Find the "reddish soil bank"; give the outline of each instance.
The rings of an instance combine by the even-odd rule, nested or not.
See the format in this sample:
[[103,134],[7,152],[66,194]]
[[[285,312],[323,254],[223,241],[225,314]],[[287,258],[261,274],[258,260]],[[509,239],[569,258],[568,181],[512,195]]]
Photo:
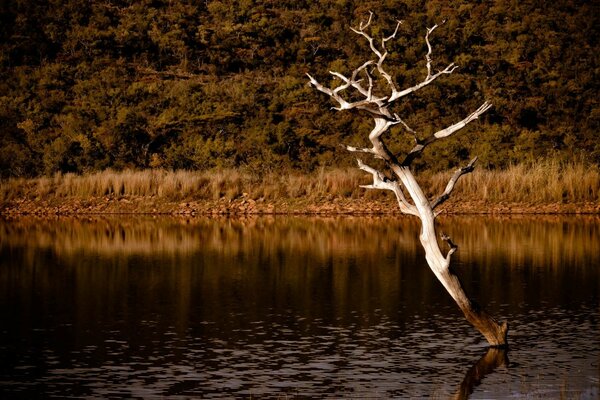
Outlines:
[[[74,215],[97,214],[161,214],[184,215],[236,215],[259,214],[310,214],[314,215],[351,214],[355,215],[366,214],[400,214],[397,206],[393,200],[380,200],[352,199],[337,197],[331,197],[317,200],[297,199],[284,199],[277,201],[253,200],[242,196],[233,200],[222,199],[211,201],[207,200],[171,201],[149,197],[102,197],[86,199],[60,198],[41,200],[19,199],[0,203],[0,215]],[[478,201],[462,202],[450,200],[441,207],[446,213],[453,214],[600,214],[600,203],[562,204],[489,203]]]

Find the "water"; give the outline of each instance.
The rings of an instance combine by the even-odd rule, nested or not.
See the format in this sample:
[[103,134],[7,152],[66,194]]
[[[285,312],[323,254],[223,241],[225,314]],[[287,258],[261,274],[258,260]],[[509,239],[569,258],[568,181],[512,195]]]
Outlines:
[[598,399],[599,395],[600,218],[551,217],[519,218],[452,217],[442,220],[442,229],[460,246],[452,259],[467,292],[492,314],[511,323],[509,352],[488,350],[484,339],[464,321],[456,306],[428,268],[417,238],[419,225],[411,218],[257,218],[243,219],[97,218],[81,219],[19,219],[0,222],[0,398],[60,397],[281,398],[568,398]]

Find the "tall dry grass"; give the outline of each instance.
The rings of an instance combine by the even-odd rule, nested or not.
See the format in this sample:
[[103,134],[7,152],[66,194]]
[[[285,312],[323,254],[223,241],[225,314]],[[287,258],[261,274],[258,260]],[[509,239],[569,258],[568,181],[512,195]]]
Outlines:
[[[120,171],[107,170],[83,175],[63,174],[27,180],[15,179],[0,182],[0,201],[5,202],[18,199],[76,198],[83,199],[101,197],[153,197],[167,201],[235,199],[243,195],[253,199],[279,200],[303,198],[318,201],[330,200],[335,197],[350,198],[365,197],[375,199],[383,195],[377,191],[366,191],[358,186],[369,182],[369,176],[356,169],[321,169],[310,175],[290,173],[260,175],[255,173],[232,170],[225,170],[202,172],[155,170],[134,171],[130,170]],[[492,171],[477,169],[471,174],[462,177],[453,193],[453,197],[459,199],[479,200],[492,203],[506,202],[534,204],[600,202],[600,170],[597,166],[576,162],[565,164],[552,161],[544,161],[533,164],[512,166],[505,170]],[[451,172],[421,176],[422,185],[430,194],[441,193],[451,175]]]
[[[495,203],[499,202],[537,204],[600,202],[600,171],[597,165],[587,165],[582,162],[561,163],[549,160],[528,164],[513,165],[506,169],[493,171],[480,169],[476,169],[473,173],[462,178],[456,186],[453,196],[465,199],[472,199]],[[436,174],[431,179],[431,185],[440,193],[452,173]]]
[[118,171],[110,170],[81,175],[71,174],[56,174],[51,177],[41,177],[29,180],[15,179],[0,182],[0,201],[8,201],[21,198],[40,199],[51,197],[70,198],[119,197],[155,197],[167,200],[200,199],[204,200],[233,199],[245,195],[255,199],[278,199],[287,198],[294,199],[299,197],[349,196],[359,193],[358,186],[364,180],[364,176],[356,169],[327,171],[323,169],[312,175],[305,175],[294,173],[260,175],[231,169],[205,172],[154,170],[135,171],[131,170]]

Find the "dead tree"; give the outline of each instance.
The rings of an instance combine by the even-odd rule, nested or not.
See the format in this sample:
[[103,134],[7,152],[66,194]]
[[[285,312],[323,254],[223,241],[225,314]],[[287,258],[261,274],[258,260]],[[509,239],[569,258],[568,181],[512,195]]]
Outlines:
[[[363,37],[376,57],[367,61],[356,69],[348,76],[333,71],[329,72],[341,82],[337,87],[328,88],[307,73],[312,86],[331,97],[339,106],[333,108],[338,111],[354,110],[368,114],[373,118],[375,125],[369,135],[371,147],[361,148],[346,146],[348,151],[366,154],[383,161],[392,173],[392,179],[358,159],[358,167],[372,175],[373,184],[361,186],[368,189],[379,189],[390,190],[395,194],[401,212],[419,217],[421,221],[420,241],[425,251],[427,263],[441,283],[456,302],[469,322],[484,335],[491,346],[506,346],[508,327],[506,323],[500,324],[467,296],[457,276],[450,267],[451,256],[458,248],[447,235],[442,234],[440,238],[449,246],[448,252],[444,255],[437,240],[435,220],[439,213],[438,209],[450,196],[459,178],[473,170],[476,158],[454,173],[444,190],[439,196],[429,199],[416,180],[411,169],[412,161],[421,154],[428,145],[452,135],[486,112],[492,105],[487,101],[465,118],[454,124],[439,130],[425,139],[417,139],[416,132],[407,125],[398,114],[390,109],[394,102],[430,84],[443,75],[450,74],[458,67],[452,62],[441,70],[434,72],[432,64],[432,47],[429,38],[438,25],[427,29],[424,39],[427,47],[426,59],[426,76],[424,80],[406,89],[398,89],[393,78],[384,67],[384,61],[388,55],[387,42],[395,38],[402,22],[398,21],[395,30],[390,36],[382,38],[379,44],[365,31],[370,25],[373,14],[371,13],[366,23],[361,23],[357,29],[351,28],[353,32]],[[399,125],[415,137],[416,144],[408,153],[401,156],[390,151],[383,137],[395,125]],[[380,91],[377,80],[386,87],[387,95],[375,93]]]

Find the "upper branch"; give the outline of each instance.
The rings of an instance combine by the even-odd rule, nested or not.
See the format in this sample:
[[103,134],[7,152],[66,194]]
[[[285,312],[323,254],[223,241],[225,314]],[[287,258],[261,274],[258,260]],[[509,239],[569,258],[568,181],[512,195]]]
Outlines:
[[397,89],[395,85],[392,77],[383,67],[383,63],[388,54],[386,43],[395,37],[403,21],[398,21],[395,30],[390,36],[382,38],[381,46],[382,50],[377,49],[374,38],[365,32],[364,30],[370,25],[373,13],[371,11],[367,23],[361,22],[358,29],[350,27],[352,31],[366,38],[372,51],[378,58],[376,65],[379,73],[387,82],[391,89],[392,94],[397,93]]
[[380,58],[382,57],[382,53],[377,49],[374,42],[374,38],[368,35],[364,30],[365,29],[369,26],[372,20],[373,15],[373,11],[369,11],[369,18],[367,22],[366,23],[360,22],[359,28],[357,29],[350,27],[351,30],[356,33],[365,37],[369,43],[371,50]]
[[[377,56],[377,60],[370,60],[354,70],[350,78],[345,76],[340,73],[331,71],[330,73],[342,81],[342,84],[333,89],[323,86],[311,76],[307,74],[310,79],[310,83],[320,91],[332,97],[339,105],[336,110],[362,109],[377,117],[382,116],[392,120],[392,116],[388,110],[388,106],[396,100],[420,89],[434,81],[440,76],[446,74],[450,74],[458,67],[452,62],[443,69],[433,74],[432,69],[432,48],[430,37],[438,25],[428,28],[425,37],[425,42],[427,46],[426,60],[427,76],[422,82],[403,90],[398,90],[390,73],[386,71],[383,64],[388,54],[386,43],[396,37],[402,21],[398,21],[392,34],[381,39],[381,50],[377,45],[374,38],[365,31],[371,24],[374,13],[370,12],[368,20],[360,23],[358,28],[349,27],[352,31],[366,39],[372,52]],[[389,86],[391,92],[389,96],[377,96],[373,94],[374,87],[372,78],[367,67],[374,64],[379,75]],[[353,88],[363,95],[366,99],[350,102],[343,98],[340,93],[348,88]],[[365,74],[369,84],[366,88],[361,84],[362,80],[358,78],[359,73]]]
[[357,89],[362,95],[368,96],[369,87],[366,89],[360,84],[361,80],[357,80],[358,74],[362,71],[366,69],[370,65],[372,65],[373,61],[369,60],[359,67],[352,72],[351,78],[348,78],[338,72],[330,71],[330,75],[331,74],[340,79],[346,83],[346,85],[342,85],[338,91],[338,92],[351,86]]
[[425,80],[418,84],[411,87],[398,92],[397,90],[392,94],[388,100],[388,102],[392,102],[398,99],[416,91],[431,83],[440,76],[444,74],[451,74],[458,67],[454,63],[450,63],[445,69],[438,72],[432,75],[427,77]]
[[427,45],[428,51],[426,55],[426,61],[427,75],[426,80],[430,79],[431,77],[431,66],[432,58],[431,60],[432,48],[429,39],[430,34],[439,26],[436,24],[431,28],[427,28],[427,33],[425,37],[426,45]]
[[[345,83],[333,89],[328,88],[319,83],[315,78],[308,74],[310,82],[316,89],[328,95],[338,102],[339,107],[333,107],[336,111],[355,109],[360,109],[365,110],[376,116],[380,116],[389,117],[389,112],[379,104],[386,99],[384,98],[380,98],[369,95],[372,91],[372,88],[367,89],[367,95],[365,99],[353,102],[346,101],[339,93],[352,86],[356,87],[360,85],[360,81],[354,81],[345,77],[338,73],[332,72],[333,75],[345,82]],[[370,80],[370,86],[372,86],[372,82]]]
[[[425,36],[425,40],[428,50],[426,57],[427,65],[426,63],[427,71],[427,75],[426,80],[431,79],[432,76],[431,71],[431,65],[432,61],[431,57],[432,51],[432,47],[430,42],[429,39],[430,34],[439,26],[437,24],[430,28],[427,28],[427,32]],[[442,23],[442,24],[445,23],[445,19]]]
[[430,41],[430,35],[438,26],[437,24],[430,28],[427,28],[427,32],[425,36],[425,40],[428,50],[426,54],[426,63],[427,75],[424,81],[418,84],[401,91],[394,91],[387,102],[392,102],[397,99],[405,96],[416,91],[429,84],[443,74],[451,74],[458,67],[453,63],[448,64],[446,68],[432,75],[432,47]]
[[383,63],[388,54],[386,43],[395,37],[403,21],[398,21],[395,29],[392,35],[383,38],[381,44],[382,50],[379,50],[375,44],[374,38],[365,32],[365,29],[370,26],[373,14],[371,11],[367,23],[360,22],[359,29],[349,28],[354,32],[366,38],[372,51],[378,58],[376,65],[379,73],[387,82],[392,92],[386,102],[390,103],[415,91],[418,90],[432,82],[440,76],[444,74],[450,74],[458,67],[453,63],[449,64],[446,68],[432,75],[432,47],[430,41],[430,35],[439,25],[435,25],[431,28],[427,28],[427,32],[425,36],[425,40],[428,50],[426,56],[426,61],[427,75],[424,81],[409,88],[399,91],[396,86],[392,77],[383,67]]

